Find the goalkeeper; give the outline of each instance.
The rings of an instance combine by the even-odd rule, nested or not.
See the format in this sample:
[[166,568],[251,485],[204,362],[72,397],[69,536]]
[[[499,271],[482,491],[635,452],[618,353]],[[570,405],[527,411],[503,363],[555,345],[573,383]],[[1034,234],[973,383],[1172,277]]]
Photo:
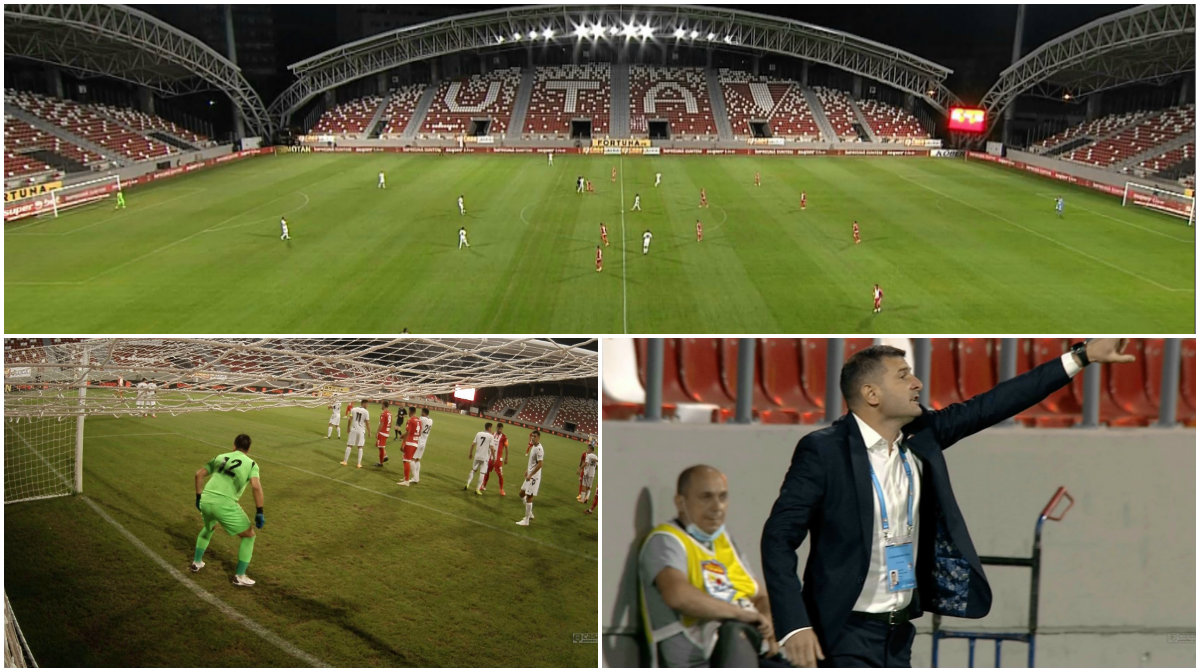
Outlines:
[[[235,586],[251,586],[256,582],[245,575],[252,556],[255,539],[255,527],[262,528],[264,524],[263,505],[263,493],[259,480],[259,466],[247,456],[252,442],[247,434],[239,434],[233,443],[236,450],[216,456],[195,473],[196,506],[202,514],[204,525],[197,538],[194,560],[190,567],[192,572],[198,572],[206,565],[202,560],[218,522],[228,534],[241,537],[237,567],[232,581]],[[238,503],[247,485],[251,485],[257,510],[254,527]],[[210,474],[214,475],[204,486],[204,478]]]
[[118,189],[116,193],[117,201],[116,205],[114,210],[119,209],[126,209],[126,204],[122,189]]

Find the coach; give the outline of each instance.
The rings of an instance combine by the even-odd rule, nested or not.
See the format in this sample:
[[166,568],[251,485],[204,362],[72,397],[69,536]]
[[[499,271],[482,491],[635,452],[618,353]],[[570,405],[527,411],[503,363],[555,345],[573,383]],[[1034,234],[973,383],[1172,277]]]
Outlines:
[[[839,386],[850,410],[830,427],[805,435],[798,444],[761,538],[762,563],[776,632],[792,665],[810,666],[909,666],[915,629],[909,621],[928,611],[949,616],[981,618],[991,610],[991,591],[954,496],[942,451],[964,438],[1023,411],[1065,385],[1090,362],[1130,362],[1135,358],[1122,352],[1127,339],[1098,339],[1074,345],[1070,351],[963,403],[932,412],[919,406],[918,396],[922,386],[904,360],[905,351],[887,346],[875,346],[854,354],[842,368]],[[797,574],[797,549],[809,533],[812,538],[802,586]]]

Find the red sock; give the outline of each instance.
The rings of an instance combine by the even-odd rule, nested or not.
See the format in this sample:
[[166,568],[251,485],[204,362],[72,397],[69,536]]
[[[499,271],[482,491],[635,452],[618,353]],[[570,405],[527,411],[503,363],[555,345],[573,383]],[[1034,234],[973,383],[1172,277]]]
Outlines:
[[410,480],[410,467],[411,463],[407,459],[404,463],[404,472],[405,480]]
[[379,462],[382,464],[386,456],[386,453],[384,448],[379,448]]
[[591,510],[595,510],[598,504],[598,491],[594,497],[594,498]]
[[486,487],[487,484],[490,476],[491,471],[489,469],[485,474],[481,487]]

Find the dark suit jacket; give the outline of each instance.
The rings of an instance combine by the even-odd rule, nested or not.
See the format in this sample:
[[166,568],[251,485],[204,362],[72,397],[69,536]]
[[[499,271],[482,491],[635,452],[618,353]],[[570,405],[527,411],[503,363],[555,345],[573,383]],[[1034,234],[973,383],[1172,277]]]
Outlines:
[[[761,542],[762,561],[776,632],[780,638],[799,628],[813,627],[825,652],[836,642],[867,578],[874,521],[872,488],[866,447],[854,419],[848,413],[829,427],[804,436],[797,445],[778,498],[765,525]],[[916,577],[917,587],[908,609],[914,619],[924,612],[979,619],[990,611],[991,591],[952,490],[943,451],[956,442],[1027,409],[1070,381],[1061,360],[1055,359],[962,403],[924,413],[903,428],[904,445],[922,461]],[[809,533],[813,539],[802,585],[797,576],[797,549]]]

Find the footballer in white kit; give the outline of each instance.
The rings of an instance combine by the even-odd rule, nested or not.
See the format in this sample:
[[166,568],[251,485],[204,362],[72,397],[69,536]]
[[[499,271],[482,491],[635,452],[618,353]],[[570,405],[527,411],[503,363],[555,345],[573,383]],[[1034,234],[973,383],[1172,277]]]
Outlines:
[[386,188],[385,179],[385,175],[383,171],[380,171],[378,175],[378,188]]
[[153,381],[147,382],[146,399],[146,406],[150,409],[152,417],[156,417],[156,399],[157,385]]
[[634,202],[631,210],[641,211],[640,194],[635,194]]
[[544,449],[540,442],[540,432],[535,431],[530,434],[533,445],[529,448],[527,469],[525,475],[525,480],[518,495],[525,501],[526,514],[522,520],[516,521],[516,525],[528,526],[533,518],[532,503],[539,490],[542,473],[542,467],[544,456]]
[[460,227],[459,234],[459,239],[458,250],[465,246],[469,248],[470,246],[467,240],[467,235],[465,227]]
[[662,173],[660,172],[656,172],[655,182],[654,186],[656,187],[660,186],[661,182]]
[[460,211],[460,215],[465,215],[464,196],[460,195],[457,200],[458,207]]
[[367,400],[363,399],[359,406],[352,409],[344,460],[339,463],[346,467],[353,447],[358,446],[358,458],[357,467],[361,469],[364,442],[369,422],[369,413],[366,407]]
[[414,459],[419,460],[423,455],[433,422],[432,418],[428,417],[428,409],[422,409],[422,417],[419,418],[420,426],[420,433],[418,439],[417,449],[414,453]]
[[647,254],[651,241],[654,235],[647,229],[643,235],[643,255]]
[[342,408],[341,401],[335,401],[328,406],[331,411],[331,415],[327,432],[327,438],[331,438],[333,430],[336,428],[338,433],[338,439],[341,435],[340,430],[341,406]]
[[585,458],[581,476],[581,484],[584,489],[582,496],[578,501],[585,502],[588,500],[593,486],[598,464],[598,456],[594,451],[594,447],[590,445]]
[[482,495],[482,488],[484,479],[487,473],[488,465],[492,460],[492,445],[493,439],[491,422],[487,422],[483,431],[477,432],[469,449],[473,462],[464,490],[469,490],[476,473],[478,473],[478,484],[475,490],[476,494]]
[[281,229],[281,240],[290,240],[287,223],[285,218],[281,217],[280,223]]
[[147,382],[144,378],[143,380],[136,384],[136,407],[140,409],[144,408],[146,406]]

